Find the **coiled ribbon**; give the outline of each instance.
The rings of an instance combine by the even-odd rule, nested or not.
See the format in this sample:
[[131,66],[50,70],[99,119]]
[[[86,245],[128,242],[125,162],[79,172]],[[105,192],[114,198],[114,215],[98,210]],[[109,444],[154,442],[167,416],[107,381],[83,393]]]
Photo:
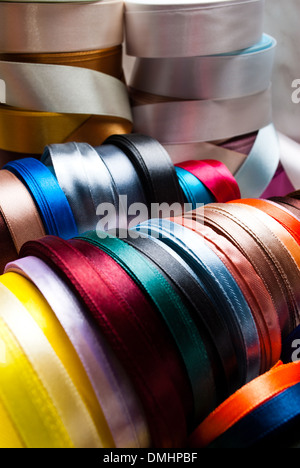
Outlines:
[[63,238],[70,238],[77,234],[77,229],[70,206],[63,192],[52,173],[39,161],[32,158],[28,158],[22,160],[10,162],[4,167],[14,174],[24,183],[36,204],[47,234],[57,235]]
[[164,2],[136,0],[125,0],[125,19],[126,45],[128,55],[139,57],[175,57],[202,56],[229,52],[250,47],[260,40],[263,32],[263,1],[259,0],[220,1],[213,2],[192,0],[187,3],[183,1],[164,0]]

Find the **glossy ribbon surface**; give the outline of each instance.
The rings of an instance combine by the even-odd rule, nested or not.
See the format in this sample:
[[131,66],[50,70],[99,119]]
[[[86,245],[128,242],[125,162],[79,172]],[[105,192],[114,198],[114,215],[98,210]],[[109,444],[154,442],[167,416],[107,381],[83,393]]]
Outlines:
[[0,2],[0,30],[3,32],[0,37],[0,53],[44,53],[80,51],[102,49],[122,44],[123,40],[123,19],[124,5],[122,0],[102,0],[98,2],[52,2]]
[[211,2],[190,0],[186,2],[162,1],[164,2],[152,1],[125,0],[125,25],[127,49],[127,54],[139,57],[182,57],[219,54],[250,47],[260,40],[263,30],[263,1],[259,0],[250,1],[246,0],[235,1],[227,0]]
[[57,235],[66,238],[71,238],[78,233],[71,208],[63,192],[55,178],[46,166],[39,161],[32,158],[28,158],[22,160],[14,161],[6,165],[5,168],[14,174],[25,184],[36,204],[43,222],[47,234]]
[[162,59],[137,59],[130,77],[129,86],[133,89],[159,96],[171,97],[176,99],[191,100],[197,100],[230,99],[255,94],[267,89],[271,80],[276,46],[276,40],[265,34],[261,41],[254,46],[247,49],[220,55],[210,56],[203,56]]
[[[243,135],[263,128],[272,123],[271,108],[271,86],[268,89],[254,95],[234,99],[199,101],[178,101],[139,105],[133,104],[132,112],[133,112],[134,131],[152,136],[164,145],[169,144],[175,144],[205,142],[226,139],[239,135]],[[199,121],[199,125],[194,124]]]

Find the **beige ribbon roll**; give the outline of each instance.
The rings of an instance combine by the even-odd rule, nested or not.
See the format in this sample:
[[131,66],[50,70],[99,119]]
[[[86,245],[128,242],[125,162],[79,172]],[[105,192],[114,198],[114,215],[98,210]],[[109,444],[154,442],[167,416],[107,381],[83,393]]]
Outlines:
[[96,2],[72,2],[68,3],[62,2],[32,2],[28,3],[16,2],[0,2],[0,53],[39,53],[66,52],[102,49],[122,44],[124,32],[123,18],[124,10],[124,4],[122,0],[103,0]]
[[45,230],[34,202],[28,191],[24,185],[15,175],[10,172],[5,170],[0,170],[0,209],[10,233],[17,251],[19,252],[24,243],[28,241],[40,238],[45,236]]

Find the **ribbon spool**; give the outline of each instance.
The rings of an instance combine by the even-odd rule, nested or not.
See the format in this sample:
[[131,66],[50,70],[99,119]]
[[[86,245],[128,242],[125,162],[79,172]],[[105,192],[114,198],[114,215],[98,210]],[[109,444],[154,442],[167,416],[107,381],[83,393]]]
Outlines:
[[[176,388],[169,377],[169,372],[166,367],[166,362],[157,354],[155,341],[147,339],[146,330],[142,333],[137,334],[135,339],[129,338],[134,326],[138,326],[137,318],[134,313],[134,303],[139,300],[138,295],[139,288],[135,285],[138,290],[134,295],[132,287],[127,291],[116,287],[113,279],[109,280],[109,272],[95,265],[72,244],[57,238],[46,237],[38,243],[30,243],[25,246],[21,256],[25,256],[29,253],[40,258],[61,274],[79,297],[106,337],[131,377],[145,410],[152,440],[154,446],[183,445],[185,438],[185,417],[182,409],[182,405],[177,392],[183,388],[184,381]],[[158,359],[155,372],[151,371],[154,359]],[[157,373],[161,368],[162,372],[161,377],[157,380]],[[146,351],[146,347],[151,347],[151,351]],[[123,281],[127,273],[123,272]],[[149,307],[146,300],[144,307]],[[163,400],[169,404],[162,405]],[[174,411],[173,404],[178,410]],[[129,277],[128,288],[131,282]],[[179,361],[176,357],[175,364]],[[122,274],[122,270],[116,269]],[[110,263],[113,268],[114,262]],[[122,316],[124,320],[121,325]],[[145,370],[147,365],[149,371]]]
[[178,215],[200,205],[218,201],[230,201],[238,196],[239,190],[236,182],[224,164],[216,161],[196,161],[182,164],[175,167],[164,147],[152,138],[141,135],[112,135],[101,146],[95,147],[85,143],[74,143],[50,145],[46,147],[40,162],[34,158],[27,158],[7,163],[0,172],[1,185],[0,194],[0,210],[4,224],[0,232],[0,240],[3,244],[1,263],[1,272],[7,262],[14,260],[24,242],[40,238],[47,234],[54,235],[67,239],[90,230],[119,231],[133,226],[154,216],[165,217]]
[[160,58],[200,56],[224,53],[246,48],[251,46],[260,40],[263,30],[263,1],[258,0],[250,1],[220,1],[212,2],[192,0],[187,2],[181,1],[162,1],[126,0],[125,5],[126,46],[127,54],[137,57]]
[[[138,28],[145,22],[143,28],[147,31],[147,23],[164,18],[164,35],[168,27],[168,18],[185,24],[185,30],[178,36],[178,24],[175,38],[170,31],[170,40],[157,41],[157,35],[150,32],[146,43],[140,40],[135,49],[131,39],[134,29],[128,32],[127,45],[129,55],[135,55],[136,59],[129,82],[129,87],[132,104],[134,131],[147,134],[157,139],[166,148],[175,164],[182,161],[181,153],[189,160],[214,159],[224,163],[238,181],[242,197],[260,197],[269,185],[278,167],[280,156],[279,142],[272,121],[271,81],[276,45],[276,40],[261,31],[259,35],[245,47],[242,39],[238,44],[229,46],[227,41],[219,41],[218,47],[214,42],[217,37],[236,39],[232,33],[232,27],[222,34],[215,36],[216,30],[210,20],[213,14],[215,19],[220,15],[219,27],[226,29],[229,25],[224,17],[233,7],[231,19],[233,23],[237,18],[236,13],[262,7],[258,2],[217,2],[213,4],[204,2],[175,3],[165,2],[159,5],[155,2],[128,1],[125,8],[125,16],[127,23],[131,25],[139,18],[140,23],[134,26]],[[254,143],[247,152],[243,146],[244,138],[256,133]],[[227,146],[227,141],[237,137],[241,140],[232,153]],[[249,13],[257,28],[261,25],[259,14],[255,17]],[[268,144],[272,145],[272,150],[264,157]],[[201,25],[198,30],[192,28],[198,20]],[[194,47],[189,48],[188,40],[192,42]],[[206,34],[210,34],[210,41],[206,41]],[[170,53],[173,46],[177,53]],[[199,33],[198,43],[194,38]],[[180,36],[180,44],[176,41]],[[244,21],[240,17],[240,24]],[[144,48],[141,54],[140,47]]]
[[[0,4],[3,11],[1,17],[12,18],[10,31],[17,31],[12,42],[5,26],[0,43],[0,77],[4,85],[4,96],[1,100],[0,117],[1,124],[0,147],[3,151],[3,161],[15,159],[21,154],[30,154],[38,158],[47,144],[73,141],[84,141],[98,146],[110,135],[116,133],[129,133],[132,129],[132,116],[122,68],[123,14],[123,2],[116,0],[108,0],[103,2],[85,3],[37,3],[33,9],[31,4],[26,3],[14,4]],[[20,17],[29,19],[22,22],[24,29],[17,27],[15,21]],[[28,26],[28,21],[32,22],[35,17],[36,30]],[[87,31],[78,40],[77,30]],[[103,22],[103,27],[99,35],[99,22]],[[19,136],[18,138],[12,138],[12,131]],[[96,105],[98,94],[102,96]],[[38,33],[38,44],[34,39]],[[86,84],[78,87],[79,82]]]
[[[108,234],[102,239],[94,231],[69,241],[50,236],[24,244],[20,252],[20,259],[8,265],[1,279],[0,338],[8,350],[9,366],[0,366],[0,410],[6,414],[3,420],[9,441],[0,435],[0,444],[51,446],[107,446],[102,437],[111,435],[113,442],[118,440],[118,446],[148,446],[168,448],[210,446],[267,446],[277,440],[283,445],[297,445],[299,374],[294,363],[286,367],[281,365],[282,339],[297,326],[298,283],[299,265],[297,227],[299,220],[288,207],[300,209],[297,193],[280,200],[238,200],[227,203],[214,203],[172,219],[149,220],[129,231],[123,240]],[[86,432],[87,413],[82,412],[81,436],[72,424],[69,410],[63,407],[64,377],[68,371],[83,403],[93,405],[83,393],[83,382],[75,372],[71,362],[77,363],[90,379],[89,390],[97,396],[107,424],[98,439],[91,424]],[[124,406],[130,413],[110,420],[109,397],[101,393],[94,372],[111,360],[114,354],[132,385],[128,388],[117,365],[118,385],[111,387],[118,393],[125,385]],[[103,351],[101,360],[92,361],[96,347],[83,339],[93,335]],[[40,419],[34,431],[32,425],[45,410],[58,431],[52,431]],[[59,378],[60,392],[47,374],[48,368]],[[29,391],[29,382],[34,390],[41,393],[39,404]],[[129,425],[126,431],[117,430],[120,423]],[[56,351],[63,368],[54,357],[51,348]],[[69,387],[74,402],[79,395]],[[38,349],[43,349],[43,366],[40,360]],[[117,393],[113,404],[122,404]],[[141,401],[140,419],[135,414]],[[104,379],[106,389],[110,391],[109,381]],[[51,365],[45,366],[45,355]],[[25,418],[30,410],[33,418]]]
[[[287,448],[292,447],[295,439],[298,446],[299,442],[296,429],[299,419],[299,413],[296,409],[299,391],[299,364],[294,363],[285,365],[281,362],[265,374],[252,381],[238,391],[215,410],[196,430],[191,436],[189,442],[190,447],[199,448],[234,448],[267,447],[277,445]],[[293,398],[288,405],[287,398]]]
[[[205,207],[201,214],[200,210],[194,214],[187,213],[186,216],[192,220],[194,215],[199,220],[230,239],[254,265],[256,270],[261,276],[270,292],[277,308],[283,338],[289,334],[294,328],[298,315],[299,302],[297,298],[297,291],[292,285],[299,274],[299,270],[293,256],[293,251],[289,251],[286,247],[284,239],[285,231],[281,231],[282,239],[278,235],[272,224],[273,219],[268,217],[261,221],[247,206],[221,205],[212,204]],[[295,249],[297,246],[293,244]]]
[[47,300],[69,340],[73,345],[91,382],[92,386],[103,411],[116,446],[130,448],[145,447],[149,446],[149,435],[144,419],[143,411],[125,372],[102,336],[98,333],[74,294],[53,270],[36,257],[25,257],[7,265],[5,273],[14,272],[30,280]]
[[[1,327],[2,338],[6,344],[6,349],[10,356],[10,365],[15,366],[15,373],[9,373],[9,366],[5,366],[1,373],[1,398],[27,446],[34,448],[43,445],[47,447],[51,446],[96,447],[101,448],[106,437],[105,429],[102,425],[102,432],[98,433],[96,426],[80,392],[74,383],[66,369],[41,329],[31,315],[29,309],[38,314],[43,310],[44,299],[36,300],[35,295],[32,302],[28,302],[26,293],[24,305],[5,285],[9,275],[1,278],[1,301],[3,305],[1,312],[1,319],[14,337],[15,345],[10,337],[7,342],[8,333],[3,337],[3,332],[5,328]],[[78,410],[77,414],[79,425],[74,422],[74,407]],[[21,346],[26,358],[20,356],[20,351],[14,348]],[[31,408],[33,417],[28,417]],[[17,399],[19,395],[24,395],[19,401]],[[24,366],[23,371],[20,366],[23,362]],[[8,307],[11,313],[7,315]],[[45,358],[48,362],[45,367]],[[55,343],[59,346],[59,340]],[[22,332],[26,329],[27,333]]]
[[130,134],[126,135],[111,135],[101,146],[94,148],[87,144],[79,143],[46,146],[41,160],[53,170],[61,187],[69,201],[75,216],[78,229],[80,233],[90,230],[95,230],[101,221],[100,215],[104,215],[105,209],[110,211],[107,229],[122,229],[127,228],[137,210],[141,209],[141,217],[148,220],[152,206],[158,210],[160,205],[165,203],[174,206],[176,212],[182,212],[183,206],[183,197],[175,170],[169,156],[162,146],[154,139],[141,135]]

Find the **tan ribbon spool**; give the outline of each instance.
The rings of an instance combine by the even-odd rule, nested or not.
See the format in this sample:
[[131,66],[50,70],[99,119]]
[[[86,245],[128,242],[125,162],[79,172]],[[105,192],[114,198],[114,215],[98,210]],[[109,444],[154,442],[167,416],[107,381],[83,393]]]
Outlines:
[[218,233],[224,236],[238,248],[252,264],[256,271],[263,281],[271,297],[277,312],[281,329],[284,336],[287,336],[293,328],[291,322],[291,308],[281,276],[264,249],[265,234],[261,240],[257,236],[246,229],[238,222],[225,214],[225,212],[213,208],[208,204],[204,209],[198,210],[193,214],[188,213],[184,215],[191,219],[193,217],[199,221],[210,227]]
[[290,333],[299,323],[299,309],[300,299],[297,286],[300,278],[300,271],[293,257],[279,237],[272,231],[272,228],[263,223],[259,217],[253,217],[253,210],[248,210],[246,206],[241,206],[213,204],[207,209],[207,212],[217,212],[231,220],[248,232],[267,253],[277,271],[279,276],[289,310],[288,320],[282,328],[283,334]]
[[13,174],[11,172],[4,170],[0,170],[0,210],[8,228],[18,254],[23,245],[28,241],[37,239],[45,236],[45,231],[42,222],[35,204],[24,184]]

